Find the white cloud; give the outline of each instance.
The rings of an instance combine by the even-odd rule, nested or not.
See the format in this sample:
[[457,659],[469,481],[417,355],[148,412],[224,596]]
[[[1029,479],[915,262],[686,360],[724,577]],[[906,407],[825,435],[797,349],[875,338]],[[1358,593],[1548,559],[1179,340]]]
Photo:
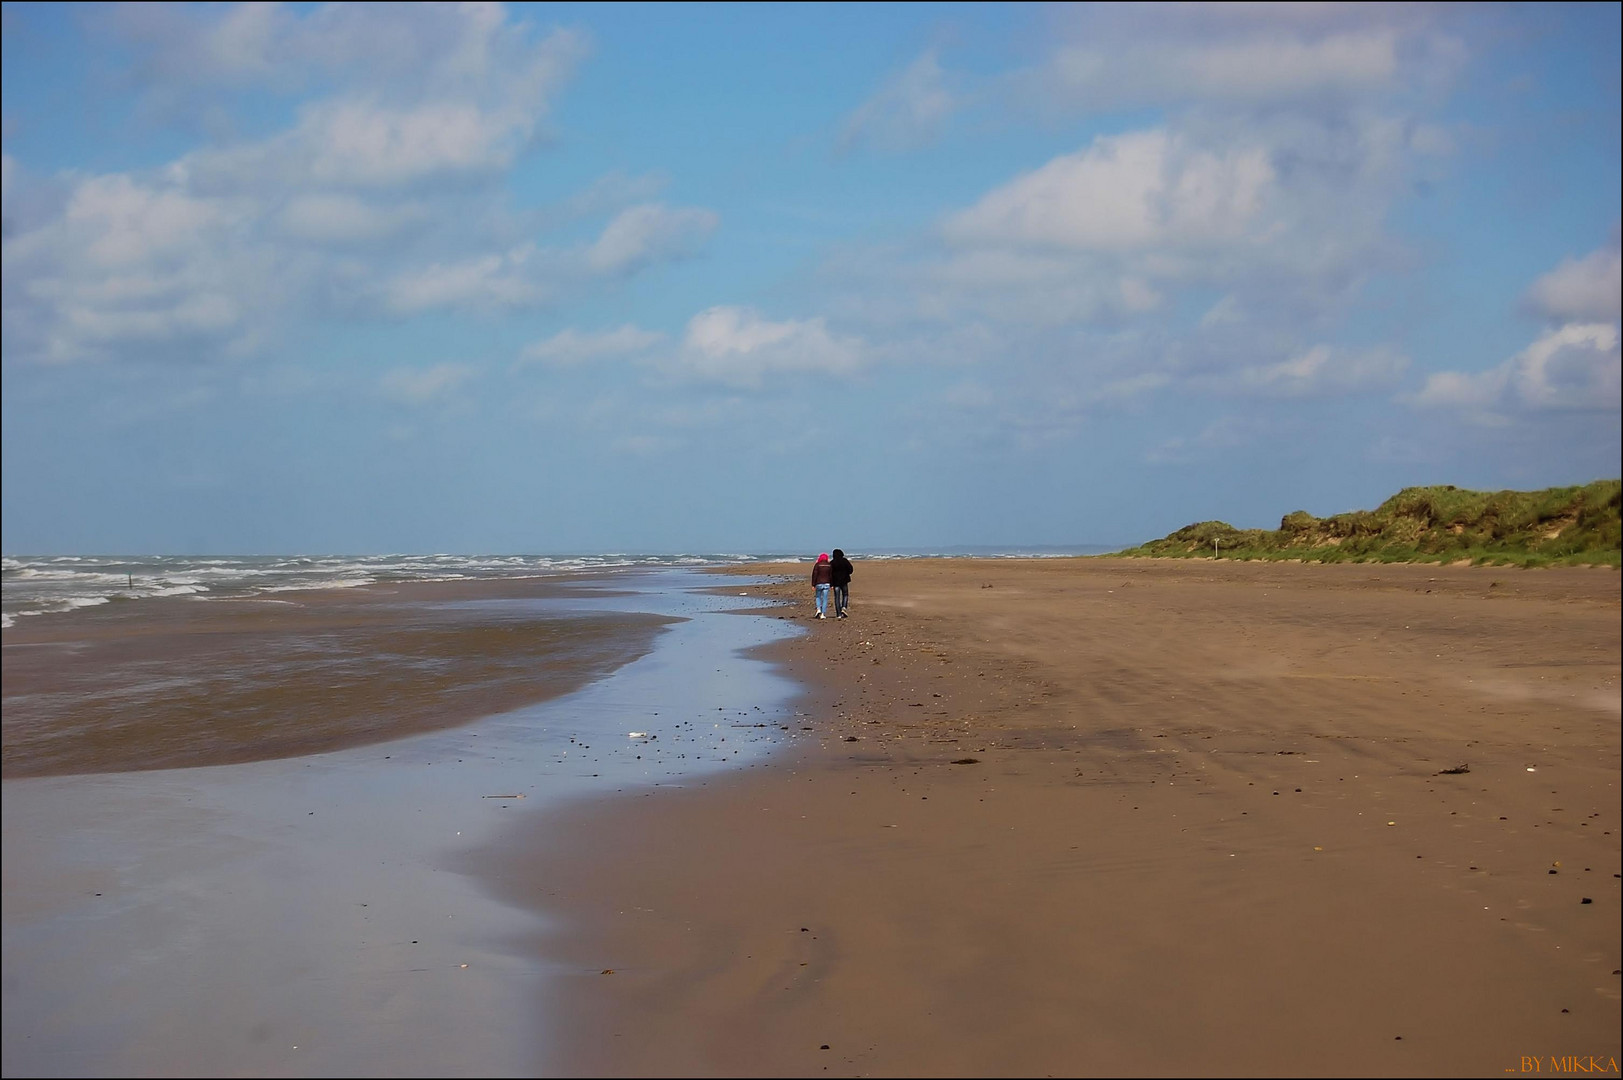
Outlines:
[[910,150],[934,141],[948,116],[954,111],[957,101],[949,90],[935,51],[931,50],[921,55],[902,71],[894,76],[872,97],[852,112],[843,125],[838,144],[843,150],[866,144],[887,150]]
[[628,324],[616,329],[599,333],[581,333],[571,328],[525,347],[521,355],[521,365],[536,362],[562,366],[577,365],[598,360],[622,358],[643,353],[664,340],[665,335],[655,331],[646,331]]
[[286,79],[291,60],[288,41],[301,27],[291,10],[282,4],[250,3],[217,6],[204,17],[173,2],[110,7],[110,28],[137,52],[135,67],[145,93],[170,110],[194,87],[231,88],[267,83],[275,85]]
[[1224,296],[1210,307],[1202,316],[1199,322],[1200,328],[1204,329],[1227,326],[1243,322],[1245,318],[1245,313],[1238,298],[1232,294]]
[[1558,266],[1538,279],[1528,291],[1525,302],[1536,313],[1553,321],[1578,322],[1616,320],[1623,316],[1623,259],[1616,244],[1608,248],[1599,249],[1580,259],[1567,258]]
[[451,100],[539,119],[553,91],[586,52],[587,42],[576,32],[558,29],[544,35],[528,20],[511,20],[504,5],[484,3],[330,3],[303,10],[279,4],[203,5],[148,4],[116,6],[111,22],[134,58],[135,80],[153,110],[168,113],[202,111],[223,91],[254,89],[287,94],[318,84],[332,88],[335,100],[366,100],[394,109]]
[[1399,73],[1398,36],[1392,29],[1335,33],[1313,40],[1272,32],[1210,42],[1137,42],[1124,49],[1071,44],[1055,51],[1046,74],[1053,88],[1093,105],[1206,98],[1264,101],[1329,91],[1364,92],[1392,87]]
[[385,395],[404,404],[422,405],[445,396],[475,376],[477,369],[465,364],[443,363],[426,369],[398,368],[390,371],[381,378],[380,384]]
[[279,216],[282,230],[290,237],[314,243],[347,244],[371,242],[390,236],[425,219],[429,212],[420,204],[378,204],[346,194],[319,193],[295,197],[283,208]]
[[[926,361],[974,366],[979,415],[1028,437],[1071,436],[1108,410],[1174,407],[1203,397],[1250,398],[1260,414],[1279,407],[1266,399],[1333,399],[1392,390],[1410,365],[1402,350],[1388,346],[1349,346],[1338,341],[1369,279],[1413,268],[1414,259],[1389,228],[1392,209],[1410,199],[1451,147],[1446,133],[1409,114],[1405,101],[1378,105],[1372,93],[1343,107],[1323,98],[1296,102],[1283,94],[1266,108],[1250,108],[1237,88],[1229,101],[1169,112],[1157,126],[1102,135],[991,187],[941,219],[932,237],[844,253],[826,272],[841,298],[827,309],[841,324],[948,340],[946,329],[984,318],[1002,344],[996,355],[945,348]],[[1341,70],[1342,85],[1356,85],[1359,51],[1348,37]],[[1317,41],[1331,31],[1309,19],[1300,32]],[[1209,10],[1177,8],[1177,18],[1207,19]],[[1412,85],[1412,72],[1398,71],[1390,84]],[[1373,63],[1369,78],[1381,83],[1385,68]],[[1253,105],[1273,92],[1265,86],[1250,99]]]
[[161,111],[194,108],[217,119],[231,102],[220,91],[252,89],[287,95],[319,88],[320,96],[299,106],[297,122],[284,131],[248,141],[215,132],[224,145],[189,154],[176,164],[182,182],[205,193],[390,187],[453,179],[475,180],[508,166],[541,132],[553,98],[586,51],[585,41],[567,29],[543,34],[527,21],[510,21],[503,6],[487,4],[337,4],[301,11],[272,5],[220,8],[143,5],[119,10],[115,20],[137,49],[137,79]]
[[741,386],[758,385],[766,375],[784,373],[850,374],[863,364],[865,348],[858,339],[831,334],[823,318],[772,322],[745,308],[719,305],[694,315],[688,324],[683,344],[675,360],[678,369],[695,376]]
[[1448,83],[1463,66],[1466,51],[1460,41],[1439,29],[1426,6],[1244,4],[1178,5],[1089,5],[1066,12],[1057,22],[1056,44],[1043,62],[1020,79],[1029,92],[1048,103],[1094,109],[1191,102],[1251,107],[1282,103],[1298,105],[1362,98]]
[[302,164],[313,182],[366,185],[393,185],[443,173],[472,172],[499,168],[509,164],[530,130],[530,120],[522,114],[487,114],[471,103],[434,103],[410,109],[386,109],[368,102],[344,101],[323,104],[309,111],[294,134],[295,146],[307,156]]
[[1214,151],[1192,146],[1187,140],[1161,129],[1097,138],[1087,149],[1056,159],[989,192],[973,206],[950,217],[943,228],[947,238],[960,243],[1014,244],[1088,250],[1122,251],[1155,245],[1181,248],[1241,239],[1254,227],[1276,180],[1268,154],[1259,146],[1240,146]]
[[583,217],[618,211],[628,205],[651,201],[668,184],[668,178],[658,173],[631,175],[619,170],[612,170],[595,180],[584,189],[566,200],[564,207],[566,214],[573,217]]
[[585,255],[587,265],[597,273],[611,274],[635,271],[653,261],[690,254],[717,226],[719,219],[715,213],[701,208],[668,208],[660,204],[643,204],[628,208],[611,220]]
[[402,315],[447,308],[481,310],[513,309],[537,306],[547,301],[552,293],[538,270],[537,250],[533,245],[525,245],[500,254],[488,254],[450,263],[438,263],[401,273],[384,286],[384,299],[390,309]]
[[1087,145],[997,185],[961,210],[945,215],[936,231],[909,250],[856,251],[829,270],[846,292],[838,311],[847,318],[949,322],[977,314],[1008,324],[1116,326],[1178,308],[1180,297],[1217,288],[1224,299],[1210,309],[1200,333],[1268,339],[1264,356],[1307,348],[1352,307],[1369,276],[1406,266],[1410,256],[1386,228],[1391,208],[1412,192],[1423,159],[1421,126],[1372,113],[1326,118],[1281,111],[1263,120],[1179,116],[1158,127],[1093,138]]
[[231,215],[222,201],[196,198],[177,188],[142,185],[123,173],[91,178],[78,186],[69,201],[62,223],[65,230],[83,238],[87,259],[103,267],[137,264],[197,247],[211,231],[226,223]]
[[1035,104],[1082,111],[1157,105],[1169,107],[1158,126],[1105,135],[993,187],[939,224],[940,251],[925,251],[910,265],[854,272],[868,291],[847,301],[852,312],[872,312],[904,290],[868,284],[886,277],[905,283],[912,317],[947,322],[971,312],[1014,326],[1128,328],[1181,311],[1186,297],[1207,308],[1196,328],[1164,335],[1140,364],[1186,386],[1268,396],[1352,393],[1391,385],[1406,362],[1395,352],[1319,345],[1354,308],[1369,278],[1412,264],[1412,257],[1388,227],[1391,210],[1431,179],[1453,147],[1452,133],[1426,121],[1413,107],[1424,92],[1453,78],[1465,54],[1432,13],[1416,8],[1267,5],[1083,5],[1050,11],[1053,45],[1042,65],[1014,77],[1026,110]]
[[1489,417],[1500,414],[1559,411],[1618,411],[1623,390],[1623,361],[1620,356],[1618,327],[1613,324],[1572,324],[1547,332],[1521,352],[1496,367],[1478,373],[1444,372],[1431,375],[1420,391],[1404,400],[1421,408],[1450,409]]
[[1498,403],[1508,383],[1507,365],[1479,373],[1470,373],[1449,371],[1431,374],[1420,391],[1405,398],[1410,404],[1425,408],[1445,408],[1477,411],[1486,409]]
[[[144,173],[67,174],[17,190],[18,170],[8,154],[5,167],[4,329],[7,357],[64,361],[97,357],[217,356],[252,352],[300,314],[407,315],[438,308],[509,310],[544,303],[564,283],[585,278],[581,252],[540,247],[533,235],[544,214],[510,215],[490,193],[490,183],[541,135],[553,97],[586,48],[580,35],[512,20],[500,5],[332,5],[306,9],[274,6],[133,6],[110,11],[132,53],[135,85],[161,110],[236,106],[236,92],[303,94],[316,89],[287,128],[243,140],[222,128],[213,144]],[[640,257],[657,258],[674,242],[670,230],[650,236]]]
[[9,166],[3,267],[4,332],[8,357],[56,361],[161,355],[166,340],[180,347],[166,355],[213,356],[250,354],[301,314],[406,317],[437,310],[489,312],[539,307],[580,294],[598,276],[629,273],[691,251],[715,226],[716,216],[705,210],[645,204],[616,215],[595,242],[585,247],[547,246],[525,236],[526,231],[554,220],[544,213],[521,219],[452,193],[424,191],[405,199],[397,192],[276,184],[261,176],[255,186],[203,185],[188,161],[144,175],[124,174],[59,178],[51,200],[19,187],[19,170]]
[[533,119],[515,112],[491,113],[469,103],[445,102],[400,109],[360,100],[329,100],[306,107],[294,129],[267,139],[195,152],[174,166],[183,180],[203,191],[218,192],[349,188],[392,188],[433,180],[478,178],[510,165],[533,132]]
[[1236,389],[1270,396],[1295,397],[1335,396],[1391,388],[1409,365],[1407,358],[1389,349],[1381,348],[1359,349],[1335,348],[1319,343],[1277,363],[1243,367],[1229,382]]
[[193,35],[182,35],[178,41],[190,43],[197,68],[212,78],[239,83],[272,80],[278,77],[277,43],[296,25],[285,6],[273,3],[242,3],[225,9],[218,24],[197,26]]
[[286,260],[250,239],[255,208],[241,200],[200,198],[175,185],[114,174],[78,180],[54,212],[7,234],[0,259],[6,344],[10,355],[59,362],[118,355],[120,344],[142,347],[166,342],[213,342],[225,351],[240,351],[256,339],[293,275]]

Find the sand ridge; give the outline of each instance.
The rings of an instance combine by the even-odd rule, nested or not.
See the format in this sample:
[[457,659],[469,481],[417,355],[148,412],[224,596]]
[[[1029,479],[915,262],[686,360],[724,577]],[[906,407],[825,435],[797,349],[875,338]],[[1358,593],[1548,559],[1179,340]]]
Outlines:
[[569,598],[572,589],[593,584],[588,577],[559,575],[547,578],[381,584],[350,589],[285,591],[276,596],[200,601],[191,597],[160,597],[26,619],[4,635],[4,748],[0,772],[8,778],[200,766],[302,756],[446,728],[568,692],[645,653],[666,619],[644,613],[574,614],[538,608],[527,601]]
[[[858,562],[851,620],[808,622],[808,634],[769,650],[807,684],[796,749],[768,767],[615,805],[589,805],[555,828],[513,834],[489,872],[504,896],[543,908],[565,928],[532,946],[560,959],[566,988],[551,1001],[570,1037],[556,1071],[603,1074],[1499,1074],[1531,1057],[1619,1055],[1619,587],[1615,572],[1092,560]],[[784,584],[755,587],[779,618],[805,619],[812,607],[800,566]]]

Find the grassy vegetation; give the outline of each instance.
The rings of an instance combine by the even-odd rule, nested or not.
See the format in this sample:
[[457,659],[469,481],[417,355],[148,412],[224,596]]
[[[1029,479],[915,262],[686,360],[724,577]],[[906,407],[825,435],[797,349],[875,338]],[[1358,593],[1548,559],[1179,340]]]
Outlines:
[[1479,492],[1447,486],[1405,488],[1372,511],[1355,511],[1319,519],[1302,510],[1286,514],[1277,530],[1235,528],[1218,520],[1197,523],[1120,554],[1141,557],[1208,557],[1301,561],[1438,562],[1532,566],[1587,564],[1619,567],[1623,548],[1623,528],[1620,524],[1620,480],[1612,479],[1579,486],[1532,491]]

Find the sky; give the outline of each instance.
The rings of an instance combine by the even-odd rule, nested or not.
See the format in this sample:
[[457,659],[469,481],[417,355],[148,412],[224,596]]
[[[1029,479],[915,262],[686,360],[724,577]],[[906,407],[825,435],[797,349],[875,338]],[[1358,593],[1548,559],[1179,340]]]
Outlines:
[[1286,512],[1367,509],[1408,485],[1530,489],[1620,475],[1620,5],[1086,5],[4,5],[3,9],[3,340],[0,344],[0,547],[9,554],[768,552],[1137,543],[1201,519],[1272,528]]

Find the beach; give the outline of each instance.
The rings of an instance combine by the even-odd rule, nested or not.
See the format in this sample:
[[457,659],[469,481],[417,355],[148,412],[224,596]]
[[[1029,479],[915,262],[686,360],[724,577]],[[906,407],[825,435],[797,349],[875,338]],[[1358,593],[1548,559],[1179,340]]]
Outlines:
[[1619,1042],[1619,585],[1614,571],[1104,560],[858,562],[850,620],[813,622],[804,566],[783,567],[793,583],[754,589],[809,632],[768,651],[805,685],[798,723],[816,738],[781,753],[768,768],[630,802],[578,805],[545,830],[512,823],[482,868],[505,897],[547,912],[554,924],[531,945],[570,972],[539,1004],[576,1034],[548,1070],[559,1075],[1500,1075],[1594,1064],[1615,1074]]
[[16,1077],[1623,1076],[1623,4],[969,3],[965,4],[0,3],[0,1080]]
[[[319,628],[358,656],[405,635],[440,680],[361,679],[337,697],[344,743],[134,773],[124,758],[65,775],[7,775],[5,794],[5,1062],[7,1075],[1341,1075],[1506,1075],[1619,1057],[1619,576],[1613,571],[1108,559],[858,559],[849,620],[814,620],[806,564],[292,593],[298,612],[239,611],[251,631],[297,642]],[[7,722],[14,694],[100,693],[90,671],[12,660],[85,635],[77,613],[6,632]],[[221,658],[193,676],[206,682],[240,661],[210,604],[143,616],[126,661],[144,672],[181,625],[201,628]],[[541,642],[545,625],[581,626],[584,649],[552,647],[524,680],[479,653],[492,620]]]

